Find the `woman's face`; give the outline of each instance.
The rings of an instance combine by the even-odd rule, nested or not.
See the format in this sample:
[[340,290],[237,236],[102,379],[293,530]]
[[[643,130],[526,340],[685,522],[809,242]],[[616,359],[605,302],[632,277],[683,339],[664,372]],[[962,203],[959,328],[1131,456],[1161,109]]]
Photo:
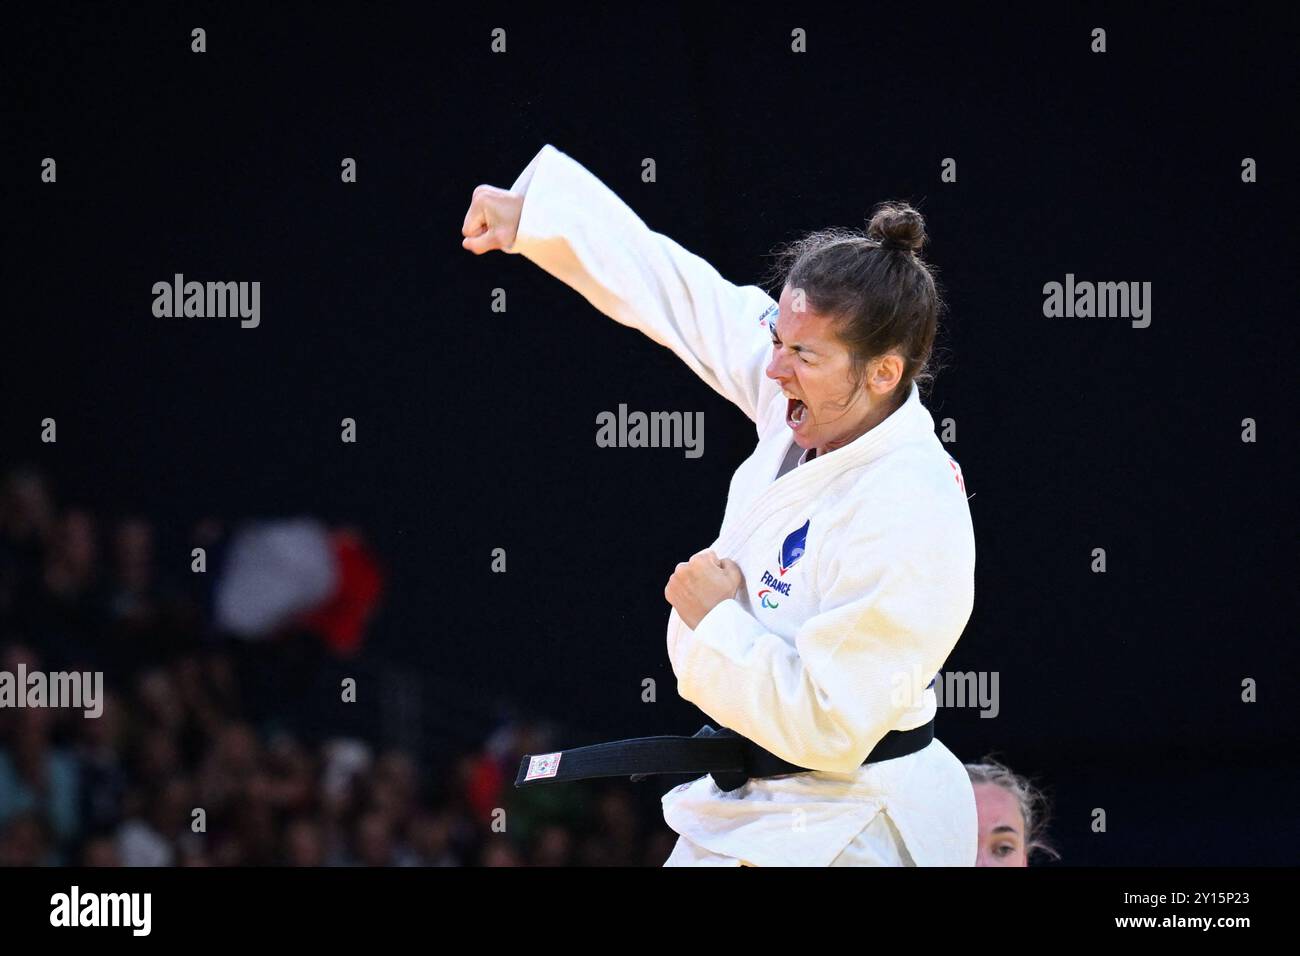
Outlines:
[[789,286],[784,287],[779,302],[779,315],[771,330],[774,350],[765,374],[779,384],[787,399],[786,421],[801,449],[815,448],[818,455],[842,447],[868,431],[887,416],[890,396],[901,377],[902,359],[893,352],[868,364],[866,377],[855,389],[850,351],[837,337],[831,320],[806,308]]
[[976,865],[982,867],[1027,867],[1027,856],[1025,848],[1024,820],[1016,797],[1004,787],[991,783],[973,784],[976,802],[978,821],[978,851]]

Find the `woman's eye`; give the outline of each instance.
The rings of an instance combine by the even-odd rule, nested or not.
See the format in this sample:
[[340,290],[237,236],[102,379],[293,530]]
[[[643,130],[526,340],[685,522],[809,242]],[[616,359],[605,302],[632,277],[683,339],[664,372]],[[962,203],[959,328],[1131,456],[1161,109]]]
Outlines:
[[[807,358],[804,352],[798,349],[793,349],[801,362],[806,365],[811,364]],[[774,349],[777,349],[781,347],[783,343],[773,337],[771,343]]]

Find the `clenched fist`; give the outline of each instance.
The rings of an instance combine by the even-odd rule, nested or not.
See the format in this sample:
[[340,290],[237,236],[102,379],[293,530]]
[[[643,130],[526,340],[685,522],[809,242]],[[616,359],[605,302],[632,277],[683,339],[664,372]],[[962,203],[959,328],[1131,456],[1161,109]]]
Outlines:
[[477,255],[494,250],[510,251],[516,237],[521,215],[524,196],[489,185],[480,185],[474,189],[470,206],[466,214],[462,230],[463,237],[462,246]]
[[679,563],[666,585],[664,595],[688,628],[694,630],[705,616],[718,604],[734,596],[744,583],[743,576],[738,566],[729,559],[719,559],[713,550],[704,550],[693,555],[688,562]]

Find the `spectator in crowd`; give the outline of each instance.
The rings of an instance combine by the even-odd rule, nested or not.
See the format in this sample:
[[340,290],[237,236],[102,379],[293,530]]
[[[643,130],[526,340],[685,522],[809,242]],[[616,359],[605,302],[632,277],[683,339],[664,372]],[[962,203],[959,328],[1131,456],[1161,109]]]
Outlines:
[[[377,565],[356,528],[314,535],[327,549],[312,560],[336,561],[339,589],[310,616],[268,616],[256,634],[236,634],[220,626],[212,581],[227,561],[226,523],[208,516],[165,550],[188,556],[190,547],[205,547],[213,574],[160,573],[160,529],[141,514],[114,520],[85,507],[59,508],[46,480],[33,469],[17,469],[0,480],[0,670],[97,670],[105,673],[102,716],[92,719],[66,708],[0,709],[0,865],[167,866],[482,866],[660,865],[672,847],[668,830],[647,837],[642,820],[657,817],[658,794],[651,788],[513,788],[520,754],[554,749],[555,727],[511,718],[497,720],[482,745],[417,754],[392,746],[371,729],[371,737],[325,725],[319,718],[340,709],[303,710],[302,700],[338,694],[313,668],[332,652],[355,674],[375,665],[360,635],[382,581]],[[274,545],[285,526],[261,526]],[[315,640],[319,653],[302,653]],[[243,583],[259,587],[256,573]]]
[[21,469],[11,473],[0,487],[0,618],[18,622],[23,619],[26,608],[25,600],[38,593],[45,554],[51,549],[56,525],[55,509],[45,480],[35,471]]
[[[35,812],[46,829],[45,835],[59,845],[70,845],[78,836],[82,823],[80,808],[80,763],[74,751],[56,743],[54,737],[56,713],[52,708],[18,708],[3,713],[4,720],[0,722],[0,827],[12,818]],[[0,669],[12,673],[38,671],[42,662],[29,648],[11,645],[0,656]]]

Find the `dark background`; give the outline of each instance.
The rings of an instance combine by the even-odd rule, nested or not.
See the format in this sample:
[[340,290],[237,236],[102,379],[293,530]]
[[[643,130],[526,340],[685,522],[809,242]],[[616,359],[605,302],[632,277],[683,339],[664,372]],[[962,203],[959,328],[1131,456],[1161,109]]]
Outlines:
[[[647,221],[743,284],[761,279],[773,245],[823,225],[861,225],[876,201],[901,197],[922,205],[949,303],[941,374],[926,401],[936,420],[954,417],[978,546],[976,609],[946,669],[1000,672],[1001,715],[941,709],[938,735],[964,761],[992,752],[1047,785],[1057,805],[1053,834],[1067,864],[1294,864],[1297,846],[1294,455],[1295,245],[1291,237],[1295,26],[1236,6],[1072,11],[792,8],[783,16],[694,4],[569,12],[285,5],[269,10],[218,5],[189,8],[43,7],[3,31],[7,304],[0,343],[0,464],[37,463],[68,498],[112,514],[144,510],[177,536],[200,516],[312,514],[364,526],[387,562],[391,586],[368,645],[421,677],[427,747],[481,738],[499,701],[568,723],[581,743],[627,735],[693,732],[703,715],[677,698],[663,643],[663,585],[675,564],[714,539],[730,474],[753,447],[752,425],[662,349],[608,320],[523,258],[462,252],[459,225],[475,184],[509,185],[541,145],[552,142],[599,175]],[[261,281],[263,322],[153,318],[151,285],[178,272],[188,279]],[[595,415],[618,408],[705,412],[705,451],[596,448]],[[1043,283],[1077,279],[1152,282],[1153,321],[1043,318]],[[792,27],[808,29],[808,54],[789,52]],[[1092,27],[1108,29],[1108,53],[1089,53]],[[58,419],[58,445],[39,442],[43,417]],[[338,441],[343,416],[358,420],[358,444]],[[44,156],[58,160],[58,185],[39,182]],[[357,159],[359,182],[339,182],[342,157]],[[207,29],[208,53],[190,53],[192,27]],[[1091,808],[1106,808],[1108,833],[1090,833]],[[508,54],[488,50],[495,26],[508,30]],[[1240,182],[1244,156],[1258,160],[1259,183]],[[940,183],[942,158],[957,159],[959,182]],[[1107,574],[1089,572],[1092,548],[1107,549]],[[658,680],[659,703],[641,703],[643,678]],[[508,551],[508,574],[489,571],[495,547]],[[1258,443],[1240,442],[1244,417],[1258,421]],[[1258,681],[1258,703],[1240,702],[1244,677]],[[658,182],[640,182],[642,158],[657,160]],[[496,286],[509,293],[507,314],[489,311]]]

